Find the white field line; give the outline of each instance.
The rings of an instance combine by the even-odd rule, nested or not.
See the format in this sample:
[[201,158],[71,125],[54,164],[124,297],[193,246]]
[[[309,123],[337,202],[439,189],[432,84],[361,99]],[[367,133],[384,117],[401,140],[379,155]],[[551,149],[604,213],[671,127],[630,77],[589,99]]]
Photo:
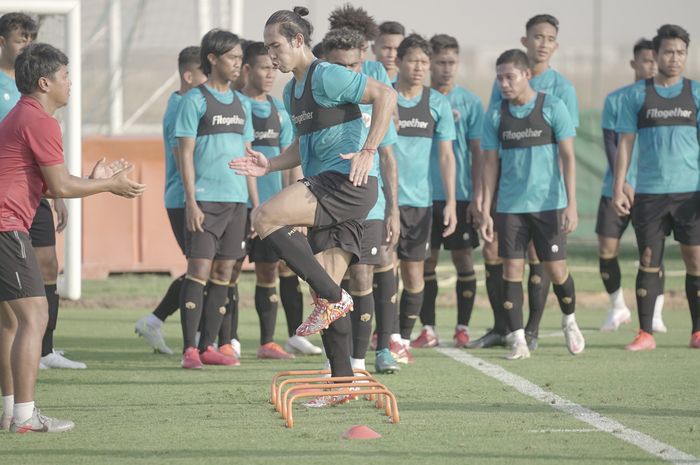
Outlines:
[[606,417],[594,411],[548,391],[522,377],[512,373],[497,365],[493,364],[469,354],[463,350],[451,348],[436,348],[437,351],[488,376],[493,378],[527,396],[549,405],[553,408],[568,414],[600,431],[608,433],[625,442],[635,446],[667,462],[677,465],[700,465],[699,459],[658,440],[644,433],[631,429],[611,418]]
[[542,429],[538,430],[528,430],[528,433],[582,433],[603,432],[597,429]]

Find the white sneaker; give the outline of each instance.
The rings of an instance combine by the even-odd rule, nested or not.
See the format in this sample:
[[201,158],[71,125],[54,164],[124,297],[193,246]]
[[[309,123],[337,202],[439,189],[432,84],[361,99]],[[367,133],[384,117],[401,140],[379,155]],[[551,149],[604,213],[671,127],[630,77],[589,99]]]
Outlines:
[[51,369],[86,369],[87,367],[85,363],[70,360],[59,354],[54,351],[45,356],[41,357],[40,361],[40,365],[43,364],[46,368]]
[[39,410],[35,408],[31,417],[26,421],[20,424],[18,424],[13,421],[10,427],[10,431],[14,433],[29,433],[33,432],[58,433],[69,431],[75,427],[74,423],[69,420],[62,420],[42,415]]
[[655,302],[653,319],[652,324],[652,328],[654,333],[667,333],[667,328],[663,321],[662,317],[662,313],[664,302],[664,295],[660,294],[657,298]]
[[236,356],[236,358],[240,359],[241,355],[241,342],[236,339],[232,339],[231,342],[232,347]]
[[577,355],[583,352],[585,347],[585,340],[576,322],[574,314],[569,315],[562,315],[562,328],[566,341],[567,348],[572,355]]
[[41,360],[40,358],[39,370],[45,370],[50,368],[44,364]]
[[0,431],[9,431],[12,419],[12,417],[11,416],[7,416],[3,413],[0,417]]
[[608,311],[608,315],[606,320],[602,326],[601,325],[600,331],[605,332],[612,332],[617,331],[620,325],[630,323],[631,321],[631,311],[626,307],[619,308],[612,308]]
[[530,352],[528,348],[524,333],[524,329],[519,329],[506,335],[506,343],[511,346],[511,351],[505,358],[508,360],[518,360],[530,358]]
[[285,350],[290,353],[296,353],[306,355],[319,355],[323,352],[321,348],[312,344],[306,337],[296,335],[292,335],[287,341],[285,345]]
[[147,315],[136,322],[135,327],[135,333],[144,338],[145,342],[154,349],[155,352],[171,355],[173,352],[166,344],[164,340],[163,334],[160,328],[155,327],[148,323],[148,317],[151,315]]

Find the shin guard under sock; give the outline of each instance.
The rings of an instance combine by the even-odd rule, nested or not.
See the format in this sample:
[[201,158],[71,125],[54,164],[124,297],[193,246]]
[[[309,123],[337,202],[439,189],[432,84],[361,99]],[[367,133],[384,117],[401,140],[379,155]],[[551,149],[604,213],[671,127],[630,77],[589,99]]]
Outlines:
[[617,255],[616,257],[610,258],[599,258],[599,267],[601,278],[607,293],[612,294],[621,288],[621,272]]
[[255,307],[259,318],[260,326],[260,346],[273,341],[277,315],[277,303],[279,298],[276,292],[276,288],[274,284],[262,286],[258,284],[255,288]]
[[690,312],[692,328],[692,333],[700,331],[700,276],[693,276],[686,273],[685,286],[686,294],[688,301]]
[[209,281],[207,294],[204,305],[203,322],[203,330],[200,337],[200,341],[199,345],[200,351],[206,350],[208,346],[212,345],[219,333],[222,321],[226,312],[226,301],[228,290],[228,283],[222,283]]
[[401,295],[400,306],[400,332],[402,339],[410,339],[412,331],[421,309],[424,293],[422,289],[417,292],[411,292],[404,288],[404,289]]
[[495,264],[489,264],[485,264],[486,287],[489,300],[494,318],[494,330],[497,334],[504,335],[508,333],[508,322],[507,314],[503,308],[503,266],[501,263]]
[[508,327],[511,332],[519,329],[523,329],[523,308],[524,295],[521,281],[514,282],[503,280],[503,309],[507,312],[508,322]]
[[457,281],[455,286],[457,302],[457,324],[460,325],[468,326],[470,321],[474,305],[476,294],[476,277],[473,271],[468,273],[458,273]]
[[436,323],[436,313],[435,315],[436,300],[438,293],[438,286],[436,274],[434,273],[424,274],[424,278],[425,284],[423,301],[420,312],[420,319],[422,324],[435,327]]
[[327,273],[316,259],[305,236],[289,226],[285,226],[268,235],[265,239],[285,261],[290,269],[307,282],[318,296],[331,302],[338,302],[341,298],[341,289]]
[[551,282],[549,276],[544,267],[544,263],[530,263],[529,266],[530,271],[528,281],[528,298],[529,312],[528,321],[525,330],[530,333],[537,335],[539,330],[540,323],[544,312]]
[[156,308],[152,313],[163,322],[171,315],[177,311],[179,307],[179,301],[181,290],[185,275],[182,275],[173,280],[162,299]]
[[280,276],[279,280],[280,284],[280,299],[286,316],[288,335],[290,337],[294,336],[296,329],[303,323],[303,296],[300,290],[299,278],[294,274],[290,276]]
[[654,306],[661,287],[661,278],[658,271],[644,271],[639,269],[636,280],[636,297],[640,327],[644,331],[650,334],[653,334],[653,320]]
[[394,331],[394,327],[398,318],[397,295],[395,275],[394,268],[392,267],[386,270],[380,271],[374,273],[374,279],[373,292],[375,305],[377,336],[377,349],[389,348],[390,342],[390,336]]
[[364,295],[359,295],[353,294],[354,310],[350,315],[352,326],[352,358],[359,359],[364,359],[368,348],[371,336],[373,318],[375,311],[375,305],[374,298],[371,291],[367,291]]
[[227,292],[228,301],[227,306],[227,312],[230,313],[230,320],[231,324],[230,329],[229,341],[233,339],[239,340],[238,334],[237,332],[238,328],[239,312],[239,300],[238,287],[237,283],[229,284]]
[[203,310],[203,302],[204,284],[186,277],[182,284],[180,297],[181,319],[181,323],[183,335],[183,344],[185,349],[192,347],[196,347],[195,341]]
[[322,339],[326,356],[328,358],[331,368],[331,374],[333,377],[346,376],[353,376],[351,361],[350,347],[351,343],[351,320],[347,317],[341,317],[329,326],[329,328],[321,332]]
[[566,280],[561,284],[554,284],[553,286],[554,292],[557,298],[562,314],[569,315],[575,313],[576,297],[574,281],[571,275],[568,275]]

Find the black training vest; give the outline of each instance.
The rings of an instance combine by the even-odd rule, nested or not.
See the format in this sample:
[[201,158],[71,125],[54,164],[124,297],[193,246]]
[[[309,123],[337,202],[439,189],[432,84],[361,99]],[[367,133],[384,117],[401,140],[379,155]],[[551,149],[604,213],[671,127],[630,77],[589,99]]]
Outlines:
[[691,87],[691,80],[685,78],[681,93],[677,96],[672,98],[663,98],[657,93],[653,82],[653,78],[645,80],[645,100],[637,116],[637,123],[638,129],[662,126],[696,126],[697,110],[697,106],[693,97]]
[[435,121],[432,116],[430,110],[430,96],[431,88],[424,86],[421,99],[416,106],[409,108],[398,105],[398,110],[399,122],[397,130],[398,135],[409,137],[421,137],[432,138],[435,130]]
[[498,136],[502,149],[524,148],[554,144],[557,143],[552,127],[545,121],[543,114],[543,109],[545,97],[545,93],[538,93],[536,100],[534,109],[524,118],[517,118],[511,115],[509,108],[509,101],[503,100],[501,104],[501,119],[498,131]]
[[313,73],[320,60],[315,60],[310,66],[307,72],[306,80],[301,98],[296,98],[295,94],[296,78],[292,82],[290,99],[291,103],[291,118],[297,129],[298,135],[304,135],[361,118],[362,114],[357,104],[347,103],[329,108],[322,107],[314,100],[312,92],[312,79]]
[[243,134],[246,116],[242,104],[235,91],[233,91],[233,101],[229,104],[225,104],[218,101],[203,83],[197,87],[202,93],[206,102],[206,109],[205,113],[200,119],[197,131],[197,136],[227,133],[232,133]]
[[252,120],[254,132],[254,140],[252,143],[253,146],[258,146],[279,147],[279,141],[281,126],[279,115],[276,106],[272,97],[268,96],[266,97],[271,106],[271,110],[270,115],[266,118],[257,117],[253,111]]

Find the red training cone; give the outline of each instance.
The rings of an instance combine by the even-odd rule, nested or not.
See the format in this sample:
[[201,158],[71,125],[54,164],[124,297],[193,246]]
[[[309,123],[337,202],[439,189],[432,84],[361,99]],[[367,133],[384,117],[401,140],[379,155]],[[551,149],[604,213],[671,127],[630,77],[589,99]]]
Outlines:
[[346,439],[377,439],[382,437],[381,435],[367,426],[363,425],[357,425],[350,428],[342,434],[341,438]]

